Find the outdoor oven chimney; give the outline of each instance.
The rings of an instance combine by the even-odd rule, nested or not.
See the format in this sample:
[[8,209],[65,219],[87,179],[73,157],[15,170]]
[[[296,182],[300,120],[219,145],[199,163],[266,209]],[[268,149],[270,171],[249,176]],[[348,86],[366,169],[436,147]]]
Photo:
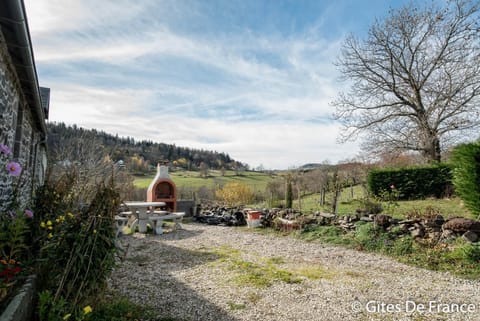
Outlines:
[[147,191],[147,201],[150,202],[158,202],[158,201],[166,203],[165,208],[172,212],[176,212],[176,185],[170,177],[168,171],[168,167],[159,163],[157,165],[157,173],[155,177],[150,184]]

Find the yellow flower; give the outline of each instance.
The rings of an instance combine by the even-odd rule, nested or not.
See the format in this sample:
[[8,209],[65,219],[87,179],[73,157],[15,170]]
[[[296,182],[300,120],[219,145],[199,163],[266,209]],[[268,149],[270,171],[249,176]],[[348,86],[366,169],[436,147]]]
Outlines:
[[54,228],[52,226],[48,226],[48,230],[52,230]]
[[69,218],[73,218],[75,216],[73,214],[69,212],[68,214],[67,214]]
[[71,314],[66,314],[63,318],[63,320],[68,320],[70,318]]
[[52,226],[52,223],[49,219],[46,224],[48,225],[46,226]]
[[42,221],[40,224],[41,229],[42,228],[45,228],[46,226],[45,222]]
[[48,237],[50,240],[53,236],[53,234],[51,233],[50,234],[49,232]]
[[87,306],[83,308],[84,313],[85,315],[90,313],[94,310],[88,305]]
[[96,234],[97,232],[97,230],[95,228],[93,231],[93,234]]
[[60,219],[58,218],[54,221],[56,221],[56,223],[60,223]]

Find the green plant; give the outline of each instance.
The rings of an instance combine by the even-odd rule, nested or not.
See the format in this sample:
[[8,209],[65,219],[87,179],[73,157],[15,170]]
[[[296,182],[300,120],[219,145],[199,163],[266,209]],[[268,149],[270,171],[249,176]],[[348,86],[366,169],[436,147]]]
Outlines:
[[242,310],[246,308],[246,305],[243,303],[236,303],[232,301],[228,301],[227,303],[229,307],[230,310]]
[[465,261],[473,263],[480,263],[480,244],[468,243],[466,244],[460,248],[462,253],[462,257]]
[[409,236],[405,236],[399,238],[394,241],[392,246],[389,250],[389,254],[390,253],[395,256],[402,256],[410,254],[414,251],[414,240]]
[[386,247],[390,246],[392,242],[391,241],[387,233],[382,229],[378,227],[372,223],[366,223],[368,224],[357,225],[354,239],[360,247],[365,249],[369,251],[382,251]]
[[93,196],[86,207],[76,202],[75,180],[64,177],[55,182],[49,181],[37,194],[36,201],[40,220],[38,224],[40,239],[39,271],[41,276],[41,289],[51,292],[51,304],[45,306],[43,310],[53,309],[55,315],[56,305],[64,301],[68,303],[68,313],[75,315],[75,307],[84,306],[88,304],[99,290],[103,288],[107,278],[115,262],[115,244],[114,217],[120,202],[117,191],[111,186],[98,185]]
[[378,198],[383,202],[385,203],[385,209],[388,214],[392,214],[393,215],[395,211],[395,209],[399,207],[399,205],[398,201],[400,197],[400,192],[393,184],[391,185],[390,185],[388,189],[382,189],[380,193]]
[[0,144],[0,159],[2,167],[6,170],[11,180],[7,186],[10,190],[7,200],[0,205],[0,306],[6,301],[12,293],[15,285],[30,272],[32,258],[30,251],[32,240],[30,236],[30,228],[34,215],[31,210],[22,208],[19,203],[17,197],[22,181],[22,168],[20,164],[7,158],[11,153],[10,149],[5,144]]
[[354,244],[353,239],[351,235],[347,234],[339,228],[335,226],[320,226],[308,225],[296,235],[305,240],[310,241],[316,240],[331,244],[351,246]]
[[116,296],[105,299],[101,299],[94,308],[90,318],[93,321],[123,321],[146,320],[175,320],[173,319],[157,319],[153,308],[149,306],[135,304],[125,298]]
[[362,201],[362,204],[364,209],[367,214],[378,214],[382,212],[383,210],[382,204],[378,202],[372,201],[368,199],[366,199]]
[[52,293],[49,291],[43,291],[39,293],[38,300],[38,315],[40,320],[51,321],[62,321],[70,312],[68,302],[61,298],[54,300]]
[[480,142],[473,143],[460,145],[455,148],[452,153],[451,161],[454,167],[453,174],[453,183],[455,188],[455,192],[461,197],[464,202],[466,207],[475,215],[480,216]]
[[374,195],[378,196],[385,190],[385,186],[389,186],[394,185],[398,192],[398,200],[421,199],[433,196],[437,198],[447,196],[451,186],[452,174],[451,166],[444,164],[435,164],[437,165],[409,167],[405,168],[381,169],[371,170],[368,174],[367,182],[369,191]]

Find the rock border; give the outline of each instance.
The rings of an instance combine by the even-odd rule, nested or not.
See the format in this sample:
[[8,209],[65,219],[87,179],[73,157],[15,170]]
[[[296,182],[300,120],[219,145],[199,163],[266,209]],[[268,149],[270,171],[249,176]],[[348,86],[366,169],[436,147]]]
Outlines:
[[0,316],[0,321],[25,321],[32,320],[35,305],[34,304],[36,292],[37,279],[36,275],[30,275],[26,280],[23,286],[19,289],[17,293],[12,299],[3,312]]

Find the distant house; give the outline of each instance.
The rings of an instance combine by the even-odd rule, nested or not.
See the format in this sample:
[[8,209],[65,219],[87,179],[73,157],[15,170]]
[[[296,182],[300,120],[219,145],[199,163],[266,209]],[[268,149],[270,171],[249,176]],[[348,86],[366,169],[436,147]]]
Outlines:
[[0,143],[7,146],[11,149],[11,153],[8,157],[10,161],[18,162],[23,169],[20,179],[13,178],[6,170],[3,157],[0,166],[0,210],[5,208],[12,194],[12,183],[14,179],[21,181],[18,200],[23,204],[27,204],[37,186],[43,184],[47,162],[46,151],[46,140],[47,132],[45,120],[48,116],[50,89],[39,87],[28,25],[23,0],[0,0]]

